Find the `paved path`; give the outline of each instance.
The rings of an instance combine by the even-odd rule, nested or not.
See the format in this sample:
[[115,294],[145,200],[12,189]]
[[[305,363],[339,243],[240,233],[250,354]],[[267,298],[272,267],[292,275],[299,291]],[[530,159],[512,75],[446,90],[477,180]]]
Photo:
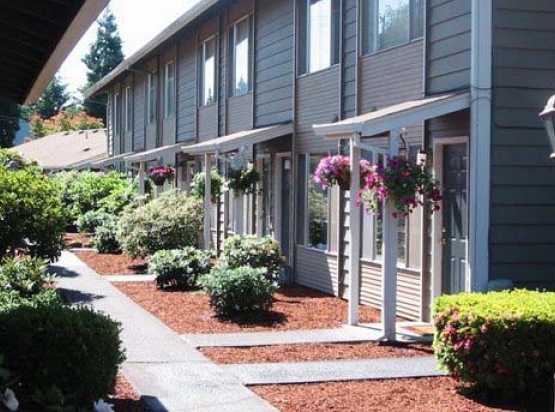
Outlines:
[[241,365],[226,365],[221,367],[228,372],[235,375],[246,385],[289,384],[325,382],[388,379],[442,376],[444,376],[443,372],[437,370],[437,363],[433,357],[417,357],[413,358],[400,358],[365,360],[350,360],[292,363],[259,364]]
[[[262,346],[281,345],[325,343],[354,343],[375,341],[379,340],[382,336],[380,325],[364,325],[359,327],[349,326],[334,329],[304,330],[273,332],[237,333],[219,334],[190,334],[182,335],[182,338],[191,345],[198,348],[203,347],[243,347]],[[396,338],[401,342],[414,342],[429,341],[429,338],[423,338],[414,334],[403,333],[401,328]]]
[[53,270],[60,278],[58,285],[77,303],[92,304],[95,309],[106,313],[116,320],[122,323],[122,340],[126,349],[127,360],[123,367],[123,373],[150,405],[154,412],[278,412],[275,408],[246,388],[236,376],[215,365],[182,339],[167,326],[134,303],[107,281],[94,272],[72,254],[64,251],[60,260],[52,266]]

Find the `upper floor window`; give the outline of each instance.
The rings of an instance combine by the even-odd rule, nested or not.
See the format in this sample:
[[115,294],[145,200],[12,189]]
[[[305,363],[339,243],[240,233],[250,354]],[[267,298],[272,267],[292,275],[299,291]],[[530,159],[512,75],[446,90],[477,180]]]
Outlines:
[[164,86],[165,106],[165,118],[175,117],[176,103],[176,86],[175,65],[174,61],[169,61],[165,66]]
[[339,0],[302,0],[300,10],[300,34],[301,38],[300,51],[300,74],[312,73],[321,70],[325,69],[339,62],[340,24],[340,11]]
[[205,106],[211,105],[217,101],[216,80],[217,72],[216,57],[217,39],[215,36],[203,42],[202,49],[202,81],[201,100],[201,104]]
[[424,28],[424,0],[363,0],[362,13],[362,26],[363,52],[367,54],[401,45],[422,37]]
[[133,111],[132,98],[132,91],[131,87],[127,87],[125,90],[125,131],[128,132],[132,131],[133,125],[133,114],[132,109]]
[[114,132],[117,137],[121,134],[121,122],[122,118],[121,107],[121,95],[117,92],[114,97]]
[[251,29],[250,18],[247,17],[234,24],[230,31],[231,51],[231,94],[234,96],[240,96],[248,93],[251,88]]
[[156,76],[149,72],[147,80],[147,116],[148,124],[153,124],[156,120],[156,105],[157,95]]

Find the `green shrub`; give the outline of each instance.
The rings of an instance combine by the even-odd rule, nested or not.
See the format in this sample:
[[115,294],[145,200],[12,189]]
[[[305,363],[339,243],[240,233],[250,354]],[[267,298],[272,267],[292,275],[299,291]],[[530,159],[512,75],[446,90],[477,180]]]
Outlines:
[[41,259],[32,258],[24,259],[15,259],[9,258],[0,267],[0,291],[15,291],[23,297],[31,297],[40,293],[46,290],[48,285],[52,283],[52,277],[46,273],[46,262]]
[[79,216],[76,222],[76,226],[80,233],[94,233],[98,227],[102,226],[105,222],[109,220],[113,220],[113,215],[107,213],[103,211],[97,210],[87,212],[83,215]]
[[224,241],[223,253],[221,261],[223,265],[227,265],[230,269],[246,266],[254,268],[265,268],[269,276],[276,277],[278,274],[283,262],[279,243],[276,240],[269,236],[261,238],[254,236],[233,236]]
[[211,259],[214,252],[199,250],[191,247],[178,250],[167,250],[156,252],[152,257],[149,264],[150,273],[156,276],[156,281],[159,288],[179,287],[180,288],[192,288],[196,286],[197,279],[201,276],[209,273],[211,268]]
[[106,197],[101,199],[98,203],[99,207],[99,210],[113,216],[120,216],[128,206],[138,206],[138,187],[130,182],[124,187],[120,187],[115,190]]
[[158,251],[163,250],[180,249],[186,247],[197,247],[199,235],[202,231],[203,223],[203,210],[202,203],[177,191],[168,191],[156,199],[139,208],[127,210],[121,218],[117,233],[117,237],[122,247],[123,252],[133,257],[152,255]]
[[[71,404],[77,407],[90,407],[93,401],[106,396],[113,389],[119,366],[124,359],[121,342],[119,337],[120,329],[119,324],[104,316],[84,308],[74,309],[57,305],[51,306],[43,305],[36,307],[22,306],[0,314],[0,347],[6,358],[6,367],[20,379],[21,385],[17,391],[23,393],[22,400],[30,399],[36,391],[47,392],[53,388],[58,389]],[[25,404],[21,409],[26,411]]]
[[122,251],[120,243],[119,243],[117,234],[118,226],[117,220],[112,217],[109,219],[105,220],[101,226],[97,227],[92,240],[93,246],[97,249],[100,254],[120,254]]
[[471,384],[478,390],[497,393],[503,396],[525,394],[532,395],[550,388],[555,370],[555,293],[545,293],[521,290],[508,292],[494,292],[486,294],[463,294],[452,296],[443,296],[436,300],[434,313],[436,330],[434,346],[440,366],[457,379]]
[[277,283],[268,279],[266,270],[248,267],[244,267],[233,269],[219,267],[213,269],[210,274],[200,278],[199,283],[210,297],[210,304],[220,315],[227,316],[233,316],[239,314],[257,311],[264,311],[270,309],[273,303],[273,294],[278,288]]
[[59,197],[59,187],[36,168],[26,168],[13,171],[7,170],[4,166],[0,166],[0,261],[8,255],[15,256],[19,250],[26,255],[48,259],[55,259],[60,255],[64,244],[63,239],[67,217]]
[[[191,186],[191,194],[196,198],[203,202],[204,202],[205,190],[205,174],[206,173],[202,172],[195,175],[193,179]],[[211,175],[211,199],[212,203],[217,203],[220,197],[222,192],[223,182],[222,178],[216,170],[212,170]]]
[[31,307],[36,307],[45,305],[56,306],[64,306],[69,302],[57,291],[53,289],[49,290],[46,290],[30,297],[22,296],[19,292],[11,290],[11,291],[6,290],[0,291],[0,313],[8,312],[22,306]]

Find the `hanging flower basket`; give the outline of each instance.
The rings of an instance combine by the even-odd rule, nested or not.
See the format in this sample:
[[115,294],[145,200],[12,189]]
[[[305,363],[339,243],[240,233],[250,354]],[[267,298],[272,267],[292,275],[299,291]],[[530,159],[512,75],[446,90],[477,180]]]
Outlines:
[[387,199],[393,201],[394,207],[393,217],[407,216],[420,206],[429,206],[432,213],[440,210],[440,204],[443,198],[439,183],[433,177],[431,173],[420,166],[410,164],[408,160],[397,157],[388,160],[386,167],[380,164],[372,167],[371,172],[366,175],[364,185],[358,196],[358,201],[370,212],[380,216],[382,202]]
[[245,194],[256,193],[256,185],[260,180],[260,174],[255,170],[231,170],[228,174],[228,188],[234,191],[235,195]]
[[[316,170],[313,178],[315,182],[321,185],[323,189],[325,189],[334,185],[338,185],[341,190],[349,190],[350,186],[351,166],[349,156],[340,155],[324,157],[320,162]],[[367,175],[371,170],[371,165],[367,160],[363,159],[360,162],[361,184],[362,186],[364,183]]]
[[[205,190],[205,174],[206,173],[202,172],[195,175],[192,182],[191,187],[191,194],[196,198],[204,202]],[[211,200],[212,204],[216,204],[221,194],[223,184],[223,180],[219,173],[215,170],[212,170],[211,175]]]
[[174,173],[174,169],[168,166],[158,166],[151,168],[148,172],[148,176],[151,180],[156,186],[163,186],[167,179],[172,177]]

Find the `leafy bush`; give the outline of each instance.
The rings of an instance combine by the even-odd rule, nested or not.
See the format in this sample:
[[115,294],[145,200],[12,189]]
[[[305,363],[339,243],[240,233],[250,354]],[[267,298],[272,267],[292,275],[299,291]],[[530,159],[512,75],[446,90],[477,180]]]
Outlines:
[[278,288],[277,283],[268,279],[266,270],[247,267],[243,267],[232,269],[221,267],[213,269],[210,274],[200,278],[199,283],[210,297],[210,304],[220,315],[227,316],[233,316],[238,314],[259,311],[264,311],[270,309],[273,303],[273,294]]
[[117,233],[118,227],[117,220],[114,218],[105,220],[102,225],[96,228],[92,241],[93,245],[97,250],[101,254],[120,254],[122,251],[121,246],[118,240]]
[[113,220],[113,216],[103,211],[98,210],[94,210],[88,212],[83,215],[79,216],[76,222],[76,225],[80,233],[94,233],[98,227],[102,226],[105,222],[109,220]]
[[133,205],[137,206],[138,189],[135,184],[128,184],[127,186],[118,188],[111,193],[106,197],[101,199],[99,202],[99,210],[113,216],[120,216],[126,208]]
[[555,293],[547,293],[519,290],[508,292],[494,292],[486,294],[464,294],[440,297],[436,302],[434,311],[436,332],[434,345],[437,357],[441,367],[457,379],[471,384],[478,390],[487,391],[505,396],[525,394],[532,395],[550,388],[555,370]]
[[27,168],[11,171],[0,165],[0,219],[1,223],[0,242],[0,261],[8,255],[15,255],[18,250],[27,255],[49,259],[56,259],[60,254],[64,244],[63,239],[67,217],[59,197],[59,187],[35,168]]
[[156,199],[139,208],[127,210],[121,218],[117,233],[117,238],[122,247],[123,252],[133,257],[152,255],[158,251],[163,250],[180,249],[186,247],[197,247],[198,239],[203,227],[203,210],[202,203],[177,191],[168,191]]
[[51,276],[46,273],[46,263],[44,260],[31,258],[25,259],[13,259],[9,258],[0,267],[0,291],[15,291],[23,297],[31,297],[45,291],[47,285],[51,284],[52,280]]
[[283,262],[279,243],[276,240],[269,236],[261,238],[254,236],[234,236],[225,240],[223,250],[222,263],[232,269],[247,266],[254,268],[265,268],[269,276],[273,277],[277,276],[281,267]]
[[156,280],[158,288],[179,287],[191,288],[196,286],[197,279],[201,276],[209,273],[211,268],[211,260],[213,253],[209,251],[198,250],[191,247],[179,250],[166,250],[155,253],[152,257],[149,265],[150,273],[156,276]]
[[[206,173],[202,172],[195,175],[193,179],[191,186],[191,194],[196,198],[204,202],[205,192],[205,174]],[[211,199],[212,203],[216,203],[220,197],[222,192],[223,183],[223,179],[216,170],[212,170],[211,175]]]
[[[6,367],[20,379],[21,385],[17,391],[23,393],[22,400],[32,399],[36,392],[49,392],[54,388],[60,391],[71,405],[78,407],[90,407],[93,401],[105,396],[113,389],[118,369],[124,358],[121,342],[119,337],[120,329],[119,324],[104,316],[84,308],[74,309],[57,305],[40,305],[36,307],[22,306],[0,314],[0,346],[6,358]],[[34,410],[35,405],[22,405],[22,410]]]

